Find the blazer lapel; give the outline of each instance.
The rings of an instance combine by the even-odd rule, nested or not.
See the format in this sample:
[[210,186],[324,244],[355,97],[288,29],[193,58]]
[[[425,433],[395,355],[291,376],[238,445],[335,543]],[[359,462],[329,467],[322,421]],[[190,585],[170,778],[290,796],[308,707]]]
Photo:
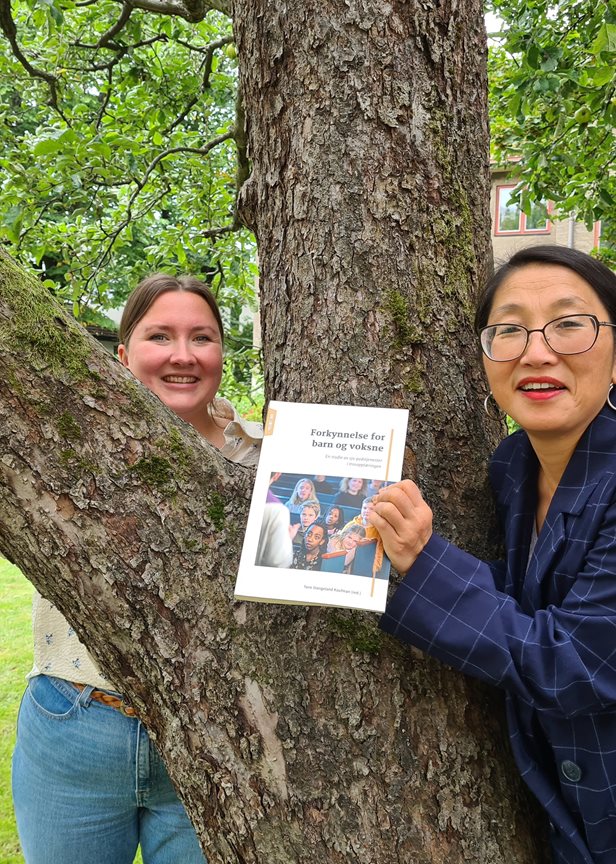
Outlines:
[[531,613],[551,602],[557,602],[562,598],[548,596],[548,586],[552,584],[548,577],[555,570],[555,564],[563,553],[563,545],[571,535],[577,519],[582,518],[588,500],[607,468],[614,470],[614,440],[616,432],[616,414],[606,407],[586,430],[570,459],[551,503],[526,572],[523,593],[523,607]]
[[536,509],[538,461],[526,434],[520,434],[510,458],[499,501],[499,506],[503,515],[506,535],[507,561],[507,574],[506,591],[524,605],[525,582],[524,577],[528,560]]

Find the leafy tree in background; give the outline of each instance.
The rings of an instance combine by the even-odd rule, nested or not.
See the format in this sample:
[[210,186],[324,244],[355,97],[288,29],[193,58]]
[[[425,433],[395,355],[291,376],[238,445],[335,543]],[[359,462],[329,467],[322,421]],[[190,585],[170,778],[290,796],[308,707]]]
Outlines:
[[560,215],[574,214],[590,228],[595,220],[602,220],[602,245],[616,247],[616,175],[613,169],[616,158],[616,4],[613,0],[556,0],[489,0],[489,8],[503,21],[502,34],[490,48],[492,149],[495,159],[502,165],[518,159],[519,175],[527,191],[521,193],[522,208],[529,214],[532,200],[553,200]]
[[230,357],[224,392],[240,400],[250,389],[257,358],[252,346],[252,322],[240,314],[241,307],[254,304],[255,254],[253,237],[240,225],[235,207],[237,189],[247,172],[242,122],[236,123],[237,66],[229,17],[215,12],[196,22],[148,13],[116,2],[85,3],[20,0],[0,3],[0,22],[5,38],[0,39],[0,239],[20,262],[39,271],[53,292],[72,304],[75,316],[85,322],[105,323],[104,311],[122,305],[129,291],[146,273],[161,269],[194,272],[209,280],[228,316]]

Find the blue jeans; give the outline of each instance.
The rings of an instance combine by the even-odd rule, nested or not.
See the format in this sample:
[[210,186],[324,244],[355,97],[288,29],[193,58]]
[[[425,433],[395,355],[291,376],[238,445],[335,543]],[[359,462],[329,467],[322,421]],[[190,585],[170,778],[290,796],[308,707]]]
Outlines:
[[167,774],[165,767],[139,719],[90,699],[91,686],[81,691],[62,679],[41,675],[30,680],[19,711],[17,742],[13,757],[13,796],[19,834],[26,864],[132,864],[140,842],[144,864],[201,864],[205,861],[193,828]]

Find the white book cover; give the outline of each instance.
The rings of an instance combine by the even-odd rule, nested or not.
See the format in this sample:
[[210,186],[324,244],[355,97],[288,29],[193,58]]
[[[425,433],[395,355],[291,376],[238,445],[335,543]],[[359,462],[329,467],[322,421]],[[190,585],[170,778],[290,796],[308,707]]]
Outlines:
[[255,601],[333,606],[382,611],[386,604],[390,565],[377,532],[366,518],[378,489],[401,479],[408,418],[408,410],[371,407],[310,404],[272,401],[268,407],[263,440],[235,590],[236,599]]

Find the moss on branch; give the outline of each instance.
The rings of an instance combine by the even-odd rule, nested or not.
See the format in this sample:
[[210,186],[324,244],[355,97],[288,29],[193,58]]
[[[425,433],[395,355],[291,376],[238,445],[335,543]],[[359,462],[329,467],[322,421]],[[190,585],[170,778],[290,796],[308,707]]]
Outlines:
[[155,489],[168,494],[173,486],[174,475],[171,463],[166,459],[155,455],[139,459],[130,469],[142,482]]
[[38,369],[49,369],[55,373],[62,371],[74,380],[99,379],[98,374],[87,366],[91,348],[83,331],[78,324],[67,316],[44,286],[18,266],[4,251],[0,249],[0,351],[6,355],[18,355]]

